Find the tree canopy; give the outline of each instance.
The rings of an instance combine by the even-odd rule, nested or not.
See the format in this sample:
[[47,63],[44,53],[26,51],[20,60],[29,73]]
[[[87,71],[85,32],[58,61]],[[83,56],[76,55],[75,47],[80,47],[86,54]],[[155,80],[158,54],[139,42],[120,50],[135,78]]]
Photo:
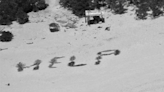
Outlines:
[[72,10],[72,11],[75,15],[80,16],[78,17],[84,16],[85,12],[85,10],[90,9],[90,5],[89,5],[91,1],[92,0],[60,0],[60,2],[59,2],[62,7],[63,5],[63,7],[68,9],[71,10]]
[[21,24],[23,24],[27,22],[28,22],[28,17],[27,13],[32,12],[32,11],[36,12],[40,10],[42,10],[46,8],[47,8],[48,4],[46,4],[44,0],[1,0],[0,3],[0,25],[8,25],[12,24],[12,21],[16,21]]
[[[152,17],[152,18],[156,18],[162,15],[163,15],[164,9],[164,0],[60,0],[60,5],[67,9],[72,10],[72,12],[76,15],[80,17],[84,16],[84,11],[89,9],[91,10],[99,7],[99,2],[104,1],[107,5],[108,8],[111,9],[114,14],[122,14],[126,13],[126,7],[132,6],[136,8],[135,13],[138,19],[146,19],[148,15]],[[149,12],[151,13],[148,13]]]

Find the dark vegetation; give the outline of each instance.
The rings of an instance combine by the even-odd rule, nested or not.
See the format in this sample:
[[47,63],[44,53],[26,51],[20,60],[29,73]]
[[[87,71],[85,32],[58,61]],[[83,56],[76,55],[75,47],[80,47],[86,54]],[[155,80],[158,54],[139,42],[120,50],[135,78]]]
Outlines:
[[57,61],[57,60],[65,57],[63,56],[59,57],[55,57],[53,58],[49,61],[50,65],[49,63],[49,68],[57,68],[52,65],[60,63],[62,63]]
[[68,62],[68,66],[72,67],[75,66],[75,62],[73,61],[72,60],[69,64]]
[[40,65],[42,61],[38,59],[37,59],[32,66],[36,66]]
[[69,68],[70,67],[74,67],[85,66],[87,64],[76,64],[75,66],[75,61],[76,57],[75,56],[71,56],[70,59],[71,62],[68,63]]
[[[163,15],[164,9],[164,0],[60,0],[60,2],[59,2],[61,6],[70,10],[76,15],[79,17],[83,17],[85,14],[85,10],[91,10],[96,9],[94,8],[100,9],[101,6],[104,6],[110,9],[115,14],[122,14],[126,13],[128,7],[130,6],[135,7],[135,13],[137,17],[137,19],[147,19],[148,15],[149,16],[154,19],[154,18],[161,17],[159,16]],[[16,21],[21,24],[27,23],[29,20],[28,21],[29,15],[28,17],[27,13],[34,11],[32,12],[37,12],[37,11],[46,9],[48,5],[48,4],[45,3],[45,0],[0,0],[0,25],[8,25],[12,24],[12,21]],[[149,12],[151,13],[148,13]]]
[[39,70],[39,65],[38,65],[34,67],[33,70]]
[[38,59],[36,60],[35,60],[34,64],[30,66],[36,66],[32,69],[35,70],[39,70],[39,65],[40,65],[42,61]]
[[[137,19],[147,19],[148,15],[149,16],[152,18],[156,18],[161,16],[162,14],[163,16],[164,8],[164,0],[60,0],[61,7],[62,6],[70,10],[72,10],[72,12],[76,15],[80,17],[83,17],[85,14],[85,10],[92,10],[96,8],[98,9],[102,6],[101,5],[104,6],[106,5],[107,8],[111,9],[114,14],[122,14],[126,13],[127,7],[131,6],[136,8],[135,11],[135,13],[137,17]],[[100,2],[104,2],[104,3],[100,5],[100,3]],[[93,1],[95,2],[92,2]],[[151,13],[148,13],[149,12]]]
[[27,23],[29,21],[28,18],[29,16],[26,14],[33,11],[34,12],[38,12],[36,11],[42,10],[47,8],[48,4],[46,4],[44,0],[0,0],[0,25],[8,25],[12,24],[12,21],[16,21],[21,24]]
[[68,10],[72,10],[73,14],[74,14],[80,17],[84,16],[85,12],[85,10],[91,9],[93,7],[90,7],[91,0],[60,0],[60,2],[59,2],[61,6],[68,9]]
[[103,56],[100,56],[96,57],[97,62],[96,60],[95,65],[99,65],[101,61],[102,57]]
[[24,70],[24,68],[26,68],[25,64],[24,64],[20,62],[15,66],[18,68],[18,72],[20,72]]
[[115,55],[119,55],[121,51],[119,50],[115,50],[114,56]]
[[0,31],[0,42],[10,42],[13,38],[13,34],[11,32],[7,31]]
[[[76,15],[79,17],[83,17],[85,14],[85,10],[91,10],[96,9],[94,8],[100,9],[101,6],[104,6],[110,9],[115,14],[122,14],[126,13],[128,7],[130,6],[135,7],[135,13],[137,17],[137,19],[147,19],[148,15],[149,16],[154,19],[154,18],[161,17],[159,16],[163,15],[164,9],[164,0],[60,0],[60,2],[59,2],[61,6],[70,10]],[[36,12],[40,10],[43,10],[47,8],[48,4],[45,3],[45,0],[0,0],[0,25],[8,25],[12,24],[12,21],[16,21],[21,24],[27,23],[29,20],[28,21],[29,15],[28,17],[27,13],[32,12]],[[151,13],[148,13],[149,12]]]

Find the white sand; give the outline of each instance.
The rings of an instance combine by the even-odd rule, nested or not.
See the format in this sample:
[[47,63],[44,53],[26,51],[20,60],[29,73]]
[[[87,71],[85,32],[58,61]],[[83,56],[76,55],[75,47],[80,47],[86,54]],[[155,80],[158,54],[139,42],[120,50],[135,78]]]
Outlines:
[[[159,18],[154,20],[138,21],[134,20],[134,16],[130,16],[129,14],[121,15],[113,15],[109,13],[110,17],[106,19],[106,24],[99,24],[88,26],[84,23],[84,19],[81,19],[76,29],[67,29],[62,27],[60,32],[55,33],[51,33],[48,28],[48,24],[56,20],[52,20],[57,14],[69,17],[74,17],[66,11],[59,13],[51,13],[46,11],[42,11],[35,16],[41,16],[36,18],[31,18],[31,21],[35,19],[32,23],[21,25],[15,24],[10,27],[4,29],[10,31],[14,34],[14,38],[12,42],[8,43],[0,43],[0,48],[7,48],[9,49],[0,51],[0,92],[164,92],[164,47],[163,49],[164,42],[164,26],[163,28],[164,21],[164,17]],[[112,49],[117,49],[122,52],[117,56],[112,55],[108,56],[104,56],[101,61],[100,65],[94,65],[97,52],[104,50],[109,50]],[[28,68],[21,72],[18,72],[15,66],[20,62],[24,63],[27,65],[32,65],[36,59],[42,60],[39,70],[33,72],[33,68]],[[55,65],[57,68],[52,69],[48,68],[49,62],[52,58],[58,56],[62,56],[66,57],[59,60],[60,64]],[[66,65],[70,62],[69,60],[72,55],[76,56],[76,63],[83,63],[88,65],[79,67],[69,67]],[[112,29],[109,31],[105,31],[106,26]],[[54,10],[61,11],[54,6]],[[98,26],[102,26],[102,28],[98,28]],[[34,16],[34,13],[29,16]],[[46,14],[42,13],[47,12]],[[83,26],[79,25],[83,24]],[[10,84],[9,86],[6,84]]]

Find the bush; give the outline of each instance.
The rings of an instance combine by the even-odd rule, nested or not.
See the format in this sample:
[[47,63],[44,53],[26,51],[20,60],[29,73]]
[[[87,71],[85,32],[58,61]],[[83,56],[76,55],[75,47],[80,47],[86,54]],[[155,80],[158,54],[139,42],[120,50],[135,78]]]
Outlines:
[[106,1],[108,5],[113,11],[113,12],[117,14],[121,14],[125,13],[126,9],[124,7],[124,3],[128,2],[126,1],[128,0],[94,0],[94,3],[93,1],[92,3],[93,0],[60,0],[60,5],[67,9],[72,10],[73,14],[74,14],[80,17],[84,16],[85,12],[85,10],[87,10],[100,9],[101,6],[104,6],[106,5],[104,4],[101,5],[100,2],[104,2]]
[[40,65],[42,61],[38,59],[36,60],[35,61],[33,65],[37,65],[36,66]]
[[13,34],[11,32],[7,31],[3,31],[1,32],[0,33],[0,41],[3,42],[10,42],[13,38]]
[[19,8],[17,12],[16,13],[16,19],[18,20],[16,20],[19,24],[23,24],[28,22],[30,20],[28,18],[30,17],[24,12],[22,8]]
[[0,25],[8,25],[12,24],[12,21],[16,21],[21,24],[23,24],[27,22],[28,22],[28,17],[27,13],[32,12],[32,11],[36,12],[40,10],[42,10],[46,8],[47,8],[48,4],[46,4],[44,0],[1,0],[0,5]]
[[[76,15],[80,17],[84,16],[85,10],[91,9],[90,10],[97,8],[99,8],[99,4],[98,3],[102,1],[105,1],[107,4],[108,8],[110,8],[113,12],[115,14],[122,14],[126,13],[126,10],[128,10],[124,7],[127,7],[131,5],[132,5],[132,6],[137,8],[135,12],[136,12],[136,15],[138,19],[147,19],[148,13],[150,11],[151,11],[153,12],[149,15],[153,18],[156,18],[162,15],[163,15],[164,5],[164,0],[60,0],[61,7],[62,6],[70,10],[72,10],[72,12]],[[92,2],[93,1],[95,2]]]
[[14,19],[15,21],[15,14],[18,7],[16,3],[15,4],[14,0],[1,0],[0,5],[0,25],[10,25],[11,24]]
[[138,1],[135,1],[133,4],[137,7],[136,14],[139,19],[146,19],[149,14],[146,12],[151,11],[153,12],[149,15],[153,18],[156,18],[163,14],[164,4],[164,0],[142,0]]
[[22,70],[27,67],[24,66],[26,65],[20,62],[15,66],[18,68],[18,72],[24,71]]
[[147,11],[149,11],[149,8],[144,4],[141,5],[137,7],[139,8],[136,10],[136,15],[138,19],[143,19],[143,20],[147,19],[148,13],[147,15]]
[[114,12],[112,13],[118,14],[122,14],[126,12],[124,11],[128,10],[124,8],[125,4],[125,3],[129,2],[126,0],[106,0],[107,3],[109,8]]
[[52,58],[50,61],[49,69],[50,68],[57,68],[52,66],[56,63],[57,63],[57,59],[56,58]]
[[80,17],[84,16],[85,14],[85,10],[87,10],[92,8],[94,8],[89,6],[89,5],[91,2],[91,0],[60,0],[60,2],[59,2],[62,7],[67,8],[67,9],[72,11],[73,13],[74,14]]

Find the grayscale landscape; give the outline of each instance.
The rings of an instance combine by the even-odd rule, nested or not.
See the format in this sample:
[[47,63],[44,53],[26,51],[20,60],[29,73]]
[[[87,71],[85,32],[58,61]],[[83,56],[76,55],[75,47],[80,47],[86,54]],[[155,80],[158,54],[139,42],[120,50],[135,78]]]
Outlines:
[[[59,0],[48,0],[49,7],[45,10],[34,13],[34,12],[28,13],[30,22],[22,25],[15,22],[9,26],[0,26],[0,30],[6,30],[12,32],[14,36],[12,42],[0,42],[0,92],[164,92],[164,21],[164,16],[153,20],[149,19],[145,20],[136,20],[134,13],[129,7],[128,13],[120,15],[114,15],[107,9],[104,10],[105,23],[101,23],[92,25],[88,25],[85,22],[85,18],[79,18],[71,13],[72,12],[59,6]],[[50,32],[49,25],[51,23],[58,23],[60,27],[60,32]]]

